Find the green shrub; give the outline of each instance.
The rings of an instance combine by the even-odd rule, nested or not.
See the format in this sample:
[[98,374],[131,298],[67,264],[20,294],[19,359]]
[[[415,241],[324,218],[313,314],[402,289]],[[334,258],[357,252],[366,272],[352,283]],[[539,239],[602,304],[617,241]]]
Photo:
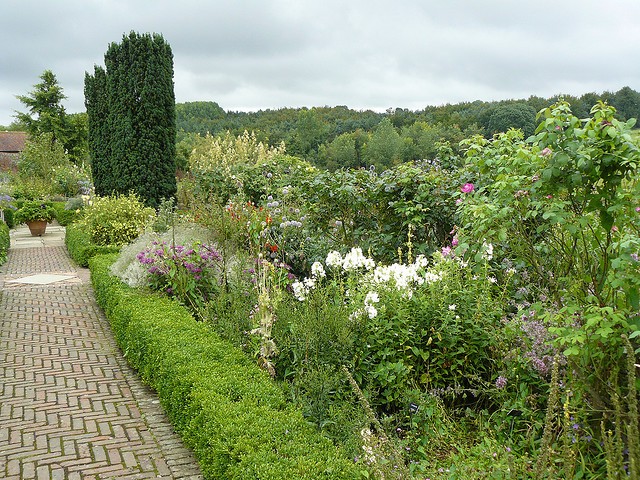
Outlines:
[[56,218],[59,224],[66,227],[67,226],[82,218],[82,214],[81,209],[67,209],[67,203],[63,202],[53,202],[53,206],[56,212]]
[[0,221],[0,265],[4,264],[6,260],[9,247],[10,247],[10,241],[9,228],[6,223]]
[[153,209],[145,206],[140,200],[138,196],[133,194],[105,197],[95,197],[92,204],[85,209],[84,217],[80,223],[88,232],[93,243],[97,245],[116,245],[121,246],[129,243],[139,236],[154,217],[155,213]]
[[107,314],[121,349],[127,352],[127,359],[149,385],[156,390],[166,411],[187,445],[194,450],[206,478],[244,479],[248,478],[279,479],[354,479],[360,476],[359,468],[304,420],[300,412],[287,406],[282,391],[243,353],[218,337],[206,324],[195,321],[185,308],[156,294],[143,294],[127,286],[108,273],[115,256],[99,256],[90,260],[92,279],[98,301]]
[[65,243],[68,251],[72,259],[79,265],[83,267],[88,267],[88,262],[90,258],[96,255],[110,253],[116,253],[120,250],[120,246],[108,245],[104,246],[95,244],[91,241],[91,237],[87,231],[76,223],[67,226],[65,236]]
[[14,211],[11,209],[8,209],[4,210],[4,217],[6,225],[10,228],[13,228],[15,224],[14,217]]

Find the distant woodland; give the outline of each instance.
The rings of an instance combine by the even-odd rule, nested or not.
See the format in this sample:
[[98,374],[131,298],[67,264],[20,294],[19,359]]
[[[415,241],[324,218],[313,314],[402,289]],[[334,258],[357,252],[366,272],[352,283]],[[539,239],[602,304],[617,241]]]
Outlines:
[[570,103],[573,113],[580,118],[587,118],[591,107],[600,99],[615,107],[620,120],[640,117],[640,93],[627,86],[616,92],[588,93],[581,96],[559,95],[548,98],[532,96],[527,99],[486,102],[478,101],[427,107],[422,110],[390,109],[382,113],[369,110],[353,110],[346,106],[303,108],[285,108],[245,112],[226,111],[215,102],[200,101],[176,104],[178,139],[178,162],[186,160],[195,134],[204,135],[208,133],[214,136],[228,132],[238,136],[245,131],[254,132],[259,140],[274,145],[284,142],[288,154],[303,158],[322,168],[333,170],[340,168],[376,167],[382,169],[407,161],[435,158],[443,141],[455,149],[459,141],[473,134],[480,134],[490,137],[495,133],[514,128],[521,128],[526,136],[533,133],[537,125],[536,113],[562,98]]

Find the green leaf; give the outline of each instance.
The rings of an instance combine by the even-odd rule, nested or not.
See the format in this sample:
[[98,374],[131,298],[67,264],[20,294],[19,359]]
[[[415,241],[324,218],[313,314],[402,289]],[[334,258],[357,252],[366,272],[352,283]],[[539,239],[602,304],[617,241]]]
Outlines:
[[612,227],[614,222],[614,217],[605,210],[601,209],[599,212],[600,216],[600,219],[602,226],[607,232],[611,230]]
[[638,287],[634,287],[636,288],[630,288],[627,292],[627,298],[633,310],[637,311],[640,310],[640,296]]

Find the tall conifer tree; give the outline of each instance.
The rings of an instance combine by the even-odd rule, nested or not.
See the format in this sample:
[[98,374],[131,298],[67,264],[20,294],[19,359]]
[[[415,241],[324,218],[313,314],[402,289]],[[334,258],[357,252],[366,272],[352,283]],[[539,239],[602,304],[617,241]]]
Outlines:
[[109,116],[109,107],[106,95],[106,71],[101,67],[95,66],[93,76],[86,73],[84,90],[88,121],[88,140],[94,184],[97,194],[103,196],[108,195],[115,190],[111,174],[112,170],[110,163],[110,130],[108,126]]
[[111,43],[105,55],[105,73],[103,82],[101,70],[97,67],[93,76],[87,75],[85,82],[90,128],[95,128],[96,141],[91,148],[93,162],[99,162],[94,166],[96,191],[100,194],[134,192],[140,195],[148,205],[157,206],[163,198],[168,199],[176,194],[175,167],[175,100],[173,84],[173,56],[170,47],[160,34],[139,34],[131,32],[128,36],[124,36],[121,43]]

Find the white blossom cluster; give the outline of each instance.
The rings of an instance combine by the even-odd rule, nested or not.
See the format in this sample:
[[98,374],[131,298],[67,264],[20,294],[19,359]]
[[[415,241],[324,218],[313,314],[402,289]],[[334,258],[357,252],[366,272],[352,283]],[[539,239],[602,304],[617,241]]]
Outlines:
[[[365,256],[360,248],[354,248],[343,257],[336,251],[332,251],[327,255],[325,263],[327,267],[333,270],[341,270],[348,273],[363,269],[362,284],[377,287],[386,287],[391,286],[400,291],[408,298],[412,297],[414,288],[423,284],[436,282],[442,280],[442,271],[427,270],[429,260],[423,255],[418,256],[414,263],[408,265],[398,264],[376,266],[374,260]],[[315,288],[317,281],[326,276],[326,272],[321,262],[315,262],[311,268],[312,276],[301,281],[294,282],[292,287],[295,297],[300,301],[306,300],[311,289]],[[358,308],[351,316],[352,320],[365,314],[371,320],[379,314],[377,305],[380,301],[380,295],[374,290],[368,291],[363,303],[363,308]]]
[[430,283],[442,279],[442,273],[434,273],[429,271],[423,272],[429,262],[424,255],[419,255],[413,264],[406,265],[402,264],[393,264],[388,266],[380,265],[373,271],[372,282],[377,285],[383,284],[387,284],[393,280],[394,284],[397,289],[406,291],[408,296],[412,296],[412,291],[411,287],[414,285],[423,285],[425,282]]

